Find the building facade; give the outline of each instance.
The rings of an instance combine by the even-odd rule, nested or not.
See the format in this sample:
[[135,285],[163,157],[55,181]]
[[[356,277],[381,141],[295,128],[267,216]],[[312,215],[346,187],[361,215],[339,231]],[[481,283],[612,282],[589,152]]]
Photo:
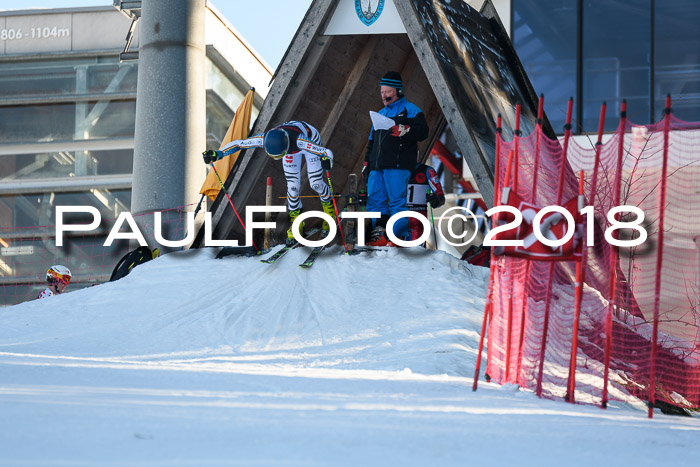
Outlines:
[[[0,11],[0,172],[0,306],[13,304],[32,298],[45,287],[44,273],[54,263],[64,264],[74,272],[71,290],[106,281],[115,262],[128,248],[127,241],[115,242],[110,248],[102,245],[107,232],[102,227],[72,240],[70,248],[56,248],[54,239],[56,206],[80,205],[96,207],[104,220],[117,218],[121,212],[130,211],[138,60],[119,61],[132,20],[111,7],[14,11]],[[217,147],[249,87],[255,87],[258,94],[253,112],[253,120],[262,105],[272,73],[270,69],[213,6],[207,5],[205,14],[206,48],[206,116],[207,146]],[[129,50],[138,52],[138,25]]]
[[512,41],[536,91],[545,95],[545,111],[556,131],[563,133],[567,101],[574,97],[573,128],[575,133],[592,133],[597,130],[601,103],[606,101],[608,108],[605,124],[605,131],[612,131],[618,126],[620,104],[624,98],[627,103],[627,117],[635,124],[645,124],[661,120],[666,94],[672,95],[674,116],[687,121],[700,121],[700,30],[697,26],[700,21],[700,1],[686,0],[509,0],[509,15]]

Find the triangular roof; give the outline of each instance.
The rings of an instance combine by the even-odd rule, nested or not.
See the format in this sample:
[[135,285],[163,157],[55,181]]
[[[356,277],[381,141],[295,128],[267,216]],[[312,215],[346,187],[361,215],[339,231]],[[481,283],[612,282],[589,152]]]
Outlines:
[[[327,28],[335,14],[346,14],[343,10],[351,0],[315,0],[309,9],[273,78],[274,82],[254,126],[253,134],[288,120],[304,120],[319,128],[325,146],[334,151],[333,185],[337,193],[343,193],[349,174],[360,172],[371,124],[367,111],[381,109],[378,80],[388,71],[398,71],[402,74],[407,99],[422,108],[431,129],[429,138],[419,146],[419,160],[427,159],[431,146],[449,124],[460,150],[488,206],[493,202],[493,166],[495,154],[495,123],[498,113],[504,117],[504,133],[512,133],[515,103],[522,105],[522,129],[525,134],[534,129],[537,109],[537,98],[490,0],[486,2],[479,13],[464,2],[452,0],[383,0],[384,9],[399,16],[404,31],[375,34],[362,33],[333,35]],[[241,211],[245,205],[265,205],[265,177],[273,177],[273,205],[283,205],[286,188],[281,167],[261,150],[247,150],[239,159],[226,182],[227,190],[234,205]],[[215,238],[243,238],[243,230],[222,193],[212,207]],[[318,200],[304,200],[309,209],[319,209]],[[301,195],[314,195],[304,179]],[[544,129],[552,138],[554,134],[545,117]],[[201,245],[203,236],[201,230],[194,245]]]

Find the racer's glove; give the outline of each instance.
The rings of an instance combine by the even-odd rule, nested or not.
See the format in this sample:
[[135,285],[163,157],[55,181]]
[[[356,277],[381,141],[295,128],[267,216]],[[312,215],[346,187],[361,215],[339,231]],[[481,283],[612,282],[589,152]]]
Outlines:
[[426,201],[430,204],[433,209],[437,208],[443,205],[444,203],[444,197],[439,196],[438,194],[434,192],[429,192],[431,193],[426,194]]
[[321,158],[321,165],[323,169],[327,171],[331,169],[333,164],[333,159],[326,156],[325,156]]
[[211,150],[207,150],[202,153],[204,162],[205,164],[209,164],[220,159],[222,156],[222,152],[217,150],[218,151]]
[[395,137],[402,137],[407,134],[410,130],[410,126],[406,125],[398,124],[400,125],[394,125],[394,126],[390,128],[391,131],[391,135]]

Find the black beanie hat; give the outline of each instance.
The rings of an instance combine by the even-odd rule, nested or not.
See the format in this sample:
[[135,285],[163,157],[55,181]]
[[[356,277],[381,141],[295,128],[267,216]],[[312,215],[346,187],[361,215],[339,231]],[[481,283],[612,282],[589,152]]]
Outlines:
[[384,76],[380,81],[380,86],[387,86],[395,88],[399,91],[403,90],[403,85],[401,76],[398,72],[390,71],[384,75]]

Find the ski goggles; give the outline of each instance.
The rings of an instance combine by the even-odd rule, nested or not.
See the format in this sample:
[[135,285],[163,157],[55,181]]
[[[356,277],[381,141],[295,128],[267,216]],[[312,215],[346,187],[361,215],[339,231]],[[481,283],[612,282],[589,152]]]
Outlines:
[[287,151],[285,151],[280,154],[272,155],[274,154],[267,153],[269,157],[273,158],[274,160],[278,160],[283,158],[283,157],[287,155]]
[[70,275],[65,275],[52,271],[50,273],[53,278],[58,282],[68,285],[70,283],[71,277]]

